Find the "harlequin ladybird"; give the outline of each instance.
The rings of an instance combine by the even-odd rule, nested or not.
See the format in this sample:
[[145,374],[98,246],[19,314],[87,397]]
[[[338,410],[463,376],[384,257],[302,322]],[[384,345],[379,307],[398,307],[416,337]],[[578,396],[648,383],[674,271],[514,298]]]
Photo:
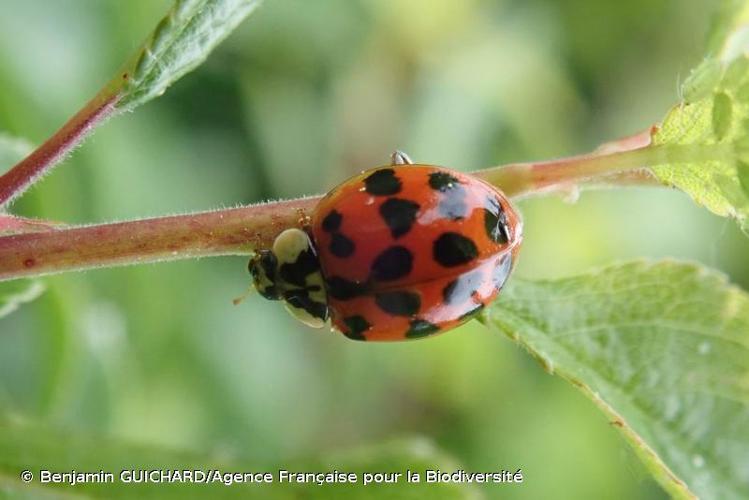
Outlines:
[[329,318],[334,327],[348,337],[357,340],[399,340],[425,337],[457,326],[478,314],[499,293],[514,266],[522,239],[522,221],[509,200],[495,187],[470,175],[435,166],[412,164],[405,154],[396,151],[389,166],[375,168],[352,178],[333,189],[318,203],[311,216],[311,225],[304,230],[288,229],[277,236],[272,249],[258,252],[248,265],[255,287],[267,299],[284,301],[290,313],[311,327],[322,327]]

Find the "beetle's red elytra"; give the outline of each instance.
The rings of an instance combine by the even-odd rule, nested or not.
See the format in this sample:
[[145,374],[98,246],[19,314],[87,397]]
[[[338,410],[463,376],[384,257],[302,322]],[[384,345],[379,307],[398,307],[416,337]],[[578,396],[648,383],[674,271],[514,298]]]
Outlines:
[[333,327],[353,340],[386,341],[421,338],[446,331],[465,322],[477,314],[498,295],[514,267],[522,239],[522,220],[507,197],[497,188],[471,175],[436,166],[412,164],[404,153],[395,152],[390,165],[366,171],[333,188],[316,206],[311,216],[311,225],[306,230],[290,229],[280,234],[271,249],[258,252],[249,265],[255,287],[265,298],[283,301],[293,315],[310,326],[323,327],[329,318]]

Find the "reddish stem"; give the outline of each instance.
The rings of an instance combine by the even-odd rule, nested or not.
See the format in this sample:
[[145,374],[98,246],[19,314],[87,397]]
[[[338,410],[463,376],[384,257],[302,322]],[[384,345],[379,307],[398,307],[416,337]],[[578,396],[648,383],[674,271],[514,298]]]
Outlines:
[[318,198],[303,199],[217,211],[49,231],[0,237],[0,280],[96,267],[150,262],[207,256],[248,254],[255,248],[270,246],[276,235],[285,228],[301,225],[307,215],[317,203]]
[[68,153],[85,138],[88,133],[98,124],[110,116],[114,111],[119,95],[106,90],[95,97],[46,141],[28,156],[0,177],[0,206],[5,205],[21,194],[38,179],[56,165]]
[[0,214],[0,235],[7,234],[12,234],[49,231],[57,228],[61,228],[63,225],[51,221],[31,219],[4,214]]

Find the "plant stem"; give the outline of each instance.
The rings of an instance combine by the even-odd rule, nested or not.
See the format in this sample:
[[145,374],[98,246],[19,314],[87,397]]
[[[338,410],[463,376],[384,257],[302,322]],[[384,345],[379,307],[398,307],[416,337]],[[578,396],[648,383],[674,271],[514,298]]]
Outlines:
[[253,249],[270,246],[277,234],[288,227],[299,226],[318,201],[316,197],[231,209],[98,225],[68,228],[37,233],[27,233],[0,237],[0,281],[27,276],[36,276],[74,270],[210,256],[250,254]]
[[31,219],[4,214],[0,214],[0,235],[7,234],[11,234],[37,232],[50,231],[56,228],[61,228],[62,225],[50,221]]
[[119,95],[108,85],[46,141],[28,156],[0,177],[0,207],[4,206],[20,195],[38,179],[52,168],[61,160],[92,131],[94,127],[110,116],[114,111]]
[[[608,180],[617,184],[621,181],[639,179],[644,181],[653,175],[641,171],[648,167],[668,163],[682,163],[724,159],[733,154],[733,150],[729,146],[673,145],[652,145],[646,147],[606,154],[594,153],[545,162],[512,164],[483,170],[474,174],[495,185],[501,187],[508,196],[519,197],[540,193],[598,179]],[[627,174],[617,180],[616,174]]]
[[[313,197],[216,211],[89,226],[65,228],[0,237],[0,280],[103,267],[221,255],[248,255],[256,249],[270,247],[276,236],[285,228],[302,226],[320,198]],[[668,145],[653,146],[604,154],[597,153],[541,163],[516,164],[479,171],[475,175],[501,188],[510,196],[515,197],[557,189],[568,189],[580,183],[619,185],[654,185],[654,177],[642,168],[649,165],[724,159],[734,152],[723,146]]]

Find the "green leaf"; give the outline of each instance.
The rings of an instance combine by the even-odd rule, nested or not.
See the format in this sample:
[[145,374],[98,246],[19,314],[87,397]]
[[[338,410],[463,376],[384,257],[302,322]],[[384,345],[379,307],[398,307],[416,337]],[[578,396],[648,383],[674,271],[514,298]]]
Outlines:
[[749,233],[749,194],[745,164],[749,161],[749,59],[745,56],[749,50],[749,0],[728,0],[722,4],[709,39],[709,55],[692,72],[681,87],[683,101],[669,112],[652,137],[653,145],[685,145],[692,148],[690,161],[686,164],[683,153],[679,159],[669,160],[667,153],[665,163],[651,168],[659,179],[686,192],[696,201],[718,215],[732,217],[738,220],[744,230]]
[[44,286],[39,281],[13,281],[11,282],[0,282],[0,318],[8,315],[19,308],[23,304],[30,302],[39,297],[44,290]]
[[[420,439],[401,440],[330,455],[317,459],[262,466],[237,458],[220,457],[131,444],[105,437],[49,427],[17,417],[0,417],[0,491],[10,498],[37,498],[41,496],[83,498],[202,498],[324,499],[338,497],[354,499],[387,498],[424,498],[447,499],[474,498],[475,488],[464,484],[445,483],[433,484],[408,484],[404,478],[394,484],[361,485],[363,472],[387,472],[422,471],[428,468],[453,472],[459,468],[430,444]],[[125,483],[119,480],[120,470],[217,470],[221,472],[271,472],[274,477],[273,483],[236,482],[230,486],[217,482],[199,484],[155,482]],[[279,482],[279,469],[296,472],[354,472],[359,474],[357,484],[327,484]],[[109,483],[61,484],[39,482],[41,469],[59,472],[113,472],[115,480]],[[20,475],[26,469],[34,475],[32,483],[22,483]]]
[[173,7],[157,26],[133,60],[117,76],[113,81],[115,88],[121,88],[121,96],[117,104],[119,109],[130,110],[163,93],[168,87],[182,76],[203,62],[214,48],[222,41],[260,4],[261,0],[176,0]]
[[749,197],[749,164],[740,161],[737,165],[739,181],[744,192]]
[[510,336],[542,362],[543,366],[571,382],[593,400],[619,429],[663,487],[674,496],[724,499],[746,498],[749,487],[749,294],[728,284],[723,276],[695,265],[668,261],[655,264],[639,262],[619,265],[575,277],[551,281],[527,282],[515,280],[486,314],[484,322]]

